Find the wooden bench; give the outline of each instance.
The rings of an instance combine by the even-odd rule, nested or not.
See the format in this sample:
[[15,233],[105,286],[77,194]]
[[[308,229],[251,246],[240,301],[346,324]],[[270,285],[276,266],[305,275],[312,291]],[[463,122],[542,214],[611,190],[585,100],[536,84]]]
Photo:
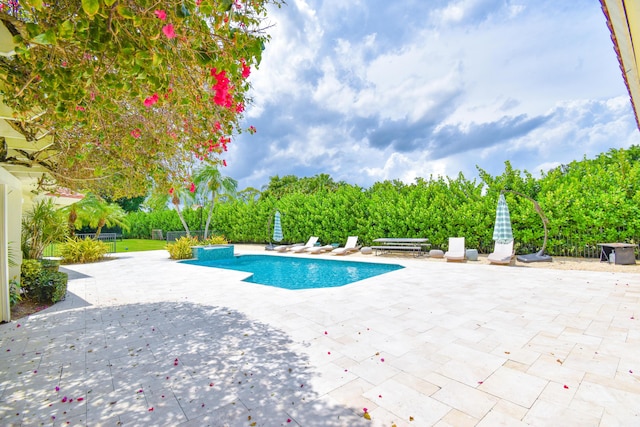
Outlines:
[[382,254],[387,253],[393,251],[409,251],[414,252],[415,256],[419,256],[422,251],[422,247],[420,246],[400,245],[396,246],[392,245],[384,245],[380,246],[371,246],[371,249],[375,250],[375,253],[377,256],[379,251]]

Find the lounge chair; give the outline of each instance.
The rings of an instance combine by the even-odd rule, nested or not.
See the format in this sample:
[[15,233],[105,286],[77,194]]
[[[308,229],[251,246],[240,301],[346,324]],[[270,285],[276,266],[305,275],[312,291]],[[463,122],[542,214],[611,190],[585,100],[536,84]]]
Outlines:
[[279,245],[274,247],[273,250],[279,252],[286,252],[295,247],[301,246],[304,244],[302,243],[295,243],[297,244],[283,245]]
[[359,247],[357,246],[358,240],[358,236],[349,236],[346,243],[344,247],[337,248],[331,251],[333,255],[346,255],[355,252],[359,251]]
[[444,257],[447,261],[464,261],[466,256],[465,243],[465,237],[450,237],[449,240],[448,250],[445,252]]
[[309,249],[314,247],[318,240],[318,237],[314,236],[311,236],[307,242],[302,246],[298,246],[290,248],[290,251],[294,253],[301,253],[306,251]]
[[500,243],[496,242],[495,245],[494,250],[488,257],[489,262],[493,264],[499,264],[506,265],[511,264],[514,259],[515,254],[513,249],[514,243],[512,239],[509,243]]

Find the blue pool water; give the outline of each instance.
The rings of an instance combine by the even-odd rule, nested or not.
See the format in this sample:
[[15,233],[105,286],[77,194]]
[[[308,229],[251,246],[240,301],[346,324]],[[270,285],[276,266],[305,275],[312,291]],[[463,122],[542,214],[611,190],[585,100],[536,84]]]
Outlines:
[[242,255],[231,258],[205,261],[196,260],[182,261],[188,264],[228,269],[254,273],[244,281],[289,289],[301,289],[337,287],[403,268],[402,266],[395,264],[384,264],[350,261],[301,258],[282,256],[258,255]]

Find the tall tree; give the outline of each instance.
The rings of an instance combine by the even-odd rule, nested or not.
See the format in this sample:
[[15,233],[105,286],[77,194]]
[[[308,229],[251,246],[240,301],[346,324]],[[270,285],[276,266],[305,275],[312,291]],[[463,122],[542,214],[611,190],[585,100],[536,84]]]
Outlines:
[[237,191],[238,181],[227,176],[222,175],[218,168],[210,166],[204,166],[198,170],[194,176],[194,183],[199,187],[201,192],[208,195],[210,201],[205,228],[204,236],[205,240],[208,236],[208,232],[213,214],[214,207],[216,196],[223,194],[234,196]]

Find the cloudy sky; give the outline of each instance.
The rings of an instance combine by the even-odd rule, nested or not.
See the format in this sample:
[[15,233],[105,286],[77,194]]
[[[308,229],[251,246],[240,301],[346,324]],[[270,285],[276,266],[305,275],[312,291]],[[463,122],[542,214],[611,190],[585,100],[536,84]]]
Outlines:
[[469,180],[477,177],[476,165],[496,176],[503,172],[505,160],[510,160],[513,166],[539,176],[540,171],[631,144],[640,144],[640,137],[599,0],[287,0],[287,6],[272,10],[269,18],[271,41],[265,50],[262,65],[251,74],[253,104],[246,109],[245,126],[255,125],[256,135],[242,134],[230,145],[225,174],[239,180],[239,188],[264,186],[273,175],[311,176],[322,173],[366,188],[378,181],[397,179],[410,183],[417,177],[457,176],[461,171]]

